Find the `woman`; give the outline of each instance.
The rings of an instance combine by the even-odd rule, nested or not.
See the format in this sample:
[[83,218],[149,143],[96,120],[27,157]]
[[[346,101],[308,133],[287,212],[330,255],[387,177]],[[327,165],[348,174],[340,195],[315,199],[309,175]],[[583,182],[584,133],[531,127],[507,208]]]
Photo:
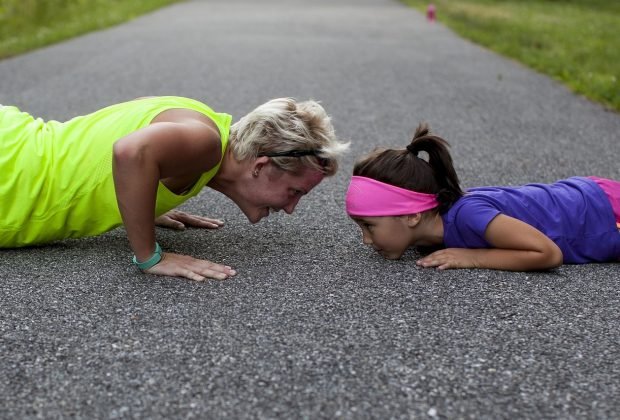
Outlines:
[[289,98],[274,99],[260,106],[231,126],[231,115],[215,112],[203,103],[187,98],[167,96],[143,98],[110,106],[85,116],[80,116],[63,123],[36,119],[14,107],[0,105],[0,173],[5,174],[0,180],[0,247],[17,247],[45,243],[62,239],[97,235],[124,224],[134,256],[133,261],[143,271],[156,275],[180,276],[199,281],[208,278],[225,279],[235,274],[233,268],[188,256],[163,252],[155,239],[155,225],[177,228],[188,226],[219,228],[223,222],[171,210],[198,193],[205,185],[227,195],[254,224],[274,210],[292,213],[300,198],[337,170],[337,158],[349,146],[338,141],[325,110],[314,101],[298,102]]

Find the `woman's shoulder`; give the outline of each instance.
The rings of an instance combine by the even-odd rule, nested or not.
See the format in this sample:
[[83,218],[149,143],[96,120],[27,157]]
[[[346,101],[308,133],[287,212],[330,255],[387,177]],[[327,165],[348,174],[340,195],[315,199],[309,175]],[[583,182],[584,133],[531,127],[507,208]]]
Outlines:
[[196,99],[180,96],[159,96],[157,97],[151,97],[145,100],[152,101],[168,109],[175,108],[181,108],[196,111],[206,116],[215,122],[219,126],[223,127],[230,124],[232,116],[226,113],[216,111],[207,104]]

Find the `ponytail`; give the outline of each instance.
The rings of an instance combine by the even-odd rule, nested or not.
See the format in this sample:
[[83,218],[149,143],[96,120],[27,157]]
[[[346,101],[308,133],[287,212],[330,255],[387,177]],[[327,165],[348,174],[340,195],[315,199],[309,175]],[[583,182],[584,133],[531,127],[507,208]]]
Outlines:
[[[379,181],[418,192],[436,194],[439,205],[438,209],[439,213],[444,213],[464,194],[462,190],[448,149],[449,145],[447,141],[440,137],[430,134],[430,130],[427,124],[423,123],[417,127],[412,142],[404,149],[388,149],[375,151],[363,158],[355,164],[353,175],[369,177]],[[428,153],[428,162],[418,156],[420,152]]]
[[421,123],[417,128],[412,141],[407,147],[408,151],[417,157],[420,151],[426,152],[429,157],[428,163],[433,170],[434,176],[439,188],[435,193],[438,194],[439,208],[440,214],[446,211],[464,194],[460,186],[458,176],[454,168],[452,159],[448,149],[449,143],[441,137],[430,134],[430,127],[425,123]]

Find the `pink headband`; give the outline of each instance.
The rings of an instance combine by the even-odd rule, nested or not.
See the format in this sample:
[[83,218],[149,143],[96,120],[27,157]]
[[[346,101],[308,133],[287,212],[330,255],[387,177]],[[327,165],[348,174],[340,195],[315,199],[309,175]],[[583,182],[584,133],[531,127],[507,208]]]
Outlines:
[[367,177],[353,176],[350,183],[346,196],[346,211],[351,216],[369,217],[382,216],[392,216],[413,214],[422,212],[437,207],[439,204],[435,194],[420,193],[381,182]]

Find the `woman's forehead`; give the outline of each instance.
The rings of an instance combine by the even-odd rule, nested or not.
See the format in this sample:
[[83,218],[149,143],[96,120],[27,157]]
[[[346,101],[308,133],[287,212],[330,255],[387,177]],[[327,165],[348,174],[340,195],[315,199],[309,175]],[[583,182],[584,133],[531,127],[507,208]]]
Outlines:
[[300,184],[298,185],[307,189],[311,189],[322,181],[325,176],[322,172],[316,169],[306,167],[302,172],[297,175],[293,175],[291,178],[293,183]]

